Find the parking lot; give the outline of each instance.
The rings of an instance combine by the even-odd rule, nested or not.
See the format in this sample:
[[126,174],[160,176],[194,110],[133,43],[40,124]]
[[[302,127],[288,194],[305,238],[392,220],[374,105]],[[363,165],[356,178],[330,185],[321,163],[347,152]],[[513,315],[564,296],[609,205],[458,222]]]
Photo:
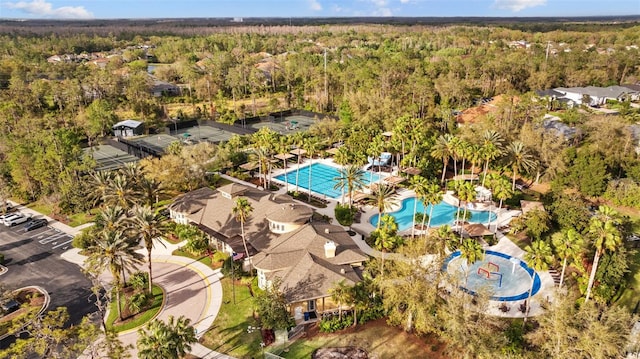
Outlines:
[[[27,232],[26,225],[30,222],[26,222],[9,228],[3,224],[0,225],[0,253],[4,253],[7,271],[0,276],[0,282],[10,290],[32,285],[43,287],[49,292],[51,299],[49,310],[62,306],[67,307],[70,317],[70,324],[77,324],[86,315],[95,311],[95,307],[91,298],[91,283],[81,271],[79,266],[63,259],[60,255],[67,250],[71,248],[72,236],[50,226],[46,226]],[[12,337],[0,342],[0,348],[7,346]],[[41,217],[36,215],[33,219]]]

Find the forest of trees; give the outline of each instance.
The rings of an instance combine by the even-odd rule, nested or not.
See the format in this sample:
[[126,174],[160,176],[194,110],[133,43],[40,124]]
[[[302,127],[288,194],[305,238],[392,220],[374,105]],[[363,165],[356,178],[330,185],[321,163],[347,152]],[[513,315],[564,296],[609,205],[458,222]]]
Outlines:
[[[117,121],[131,118],[143,121],[150,132],[163,131],[169,117],[168,106],[182,103],[181,118],[215,120],[228,123],[244,118],[297,107],[338,117],[316,124],[307,133],[283,135],[264,129],[251,136],[237,136],[223,144],[172,145],[163,157],[142,160],[139,169],[146,180],[162,186],[167,196],[205,186],[207,170],[222,169],[232,172],[249,159],[260,164],[260,173],[267,180],[271,155],[288,152],[292,145],[317,154],[323,147],[342,140],[343,145],[334,159],[341,165],[366,163],[366,158],[387,150],[398,155],[401,167],[415,166],[431,184],[443,182],[447,171],[474,168],[486,173],[488,187],[500,189],[499,201],[516,198],[515,183],[517,176],[529,183],[544,181],[550,188],[542,199],[549,210],[549,216],[534,214],[521,221],[531,240],[530,252],[540,257],[553,248],[555,266],[569,257],[571,296],[592,298],[594,303],[577,308],[559,305],[527,332],[515,335],[528,346],[506,354],[544,353],[554,357],[561,346],[579,348],[577,358],[593,349],[578,334],[595,321],[602,325],[605,335],[624,327],[630,322],[629,312],[608,308],[625,288],[635,252],[620,243],[633,229],[632,220],[604,206],[590,214],[589,207],[605,203],[640,208],[640,159],[633,148],[639,144],[628,126],[640,121],[640,112],[627,102],[616,103],[619,113],[605,116],[587,109],[555,109],[564,122],[579,129],[580,136],[571,141],[541,130],[542,116],[549,111],[548,103],[536,97],[532,91],[557,87],[615,85],[640,81],[640,26],[636,23],[600,24],[595,27],[566,24],[396,26],[380,24],[340,24],[317,26],[222,27],[208,30],[196,27],[152,32],[133,27],[105,34],[103,29],[84,26],[57,31],[32,30],[2,24],[0,36],[0,196],[50,205],[57,214],[89,211],[95,163],[82,149],[103,139]],[[489,354],[514,338],[496,337],[496,343],[482,343],[483,330],[494,327],[508,332],[504,324],[466,312],[467,317],[446,316],[461,304],[452,293],[450,307],[429,308],[441,314],[450,326],[435,327],[430,316],[414,318],[417,333],[435,333],[449,340],[453,347],[481,346]],[[455,114],[484,98],[502,95],[495,111],[471,125],[457,126]],[[156,63],[155,78],[182,86],[182,95],[153,97],[147,67],[150,62]],[[108,60],[104,69],[89,60],[47,61],[52,55],[84,55],[97,53]],[[574,336],[552,348],[550,332],[569,328]],[[409,311],[389,311],[393,324],[414,320]],[[382,263],[380,274],[392,275],[409,269]],[[467,325],[467,318],[477,324],[473,333],[453,332],[451,328]],[[563,243],[584,236],[588,245],[562,249]],[[384,251],[402,247],[397,243],[386,247],[383,231],[377,236]],[[615,348],[626,339],[626,331],[610,341]],[[526,41],[530,46],[523,48],[512,46],[512,41]],[[403,297],[387,288],[389,301]],[[416,192],[429,190],[414,178]],[[382,131],[393,131],[391,142],[382,137]],[[617,352],[607,345],[602,358]],[[599,316],[611,315],[611,322],[602,323]],[[408,303],[384,303],[392,309]]]

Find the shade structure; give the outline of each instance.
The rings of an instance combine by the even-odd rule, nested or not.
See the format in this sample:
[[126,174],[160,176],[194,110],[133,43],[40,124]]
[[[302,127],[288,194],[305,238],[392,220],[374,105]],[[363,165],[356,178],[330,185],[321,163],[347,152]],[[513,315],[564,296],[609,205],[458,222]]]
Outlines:
[[258,163],[250,162],[248,163],[246,163],[239,166],[242,169],[249,171],[255,169],[259,167]]
[[384,181],[390,184],[395,185],[396,185],[405,181],[405,178],[398,176],[389,176],[384,179]]
[[273,156],[277,159],[282,160],[287,160],[292,158],[296,156],[295,155],[288,153],[283,153]]
[[299,156],[306,154],[307,152],[306,150],[298,148],[299,149],[295,149],[291,151],[289,152],[294,155]]
[[393,134],[393,132],[389,131],[385,131],[387,132],[383,132],[382,135],[386,137],[391,137]]
[[340,150],[337,148],[333,147],[325,151],[326,152],[332,155],[334,155]]
[[352,193],[352,201],[355,202],[360,202],[370,196],[364,192],[356,191]]
[[478,223],[474,223],[476,224],[468,224],[464,226],[464,231],[471,237],[481,237],[487,235],[492,235],[494,234],[483,225]]
[[413,167],[408,167],[403,170],[404,173],[411,175],[418,175],[422,172],[420,169]]
[[479,176],[475,174],[462,174],[453,177],[452,180],[456,181],[459,180],[478,180]]
[[545,210],[544,206],[542,202],[522,200],[520,201],[522,213],[524,215],[531,211],[536,210],[540,210],[544,212]]

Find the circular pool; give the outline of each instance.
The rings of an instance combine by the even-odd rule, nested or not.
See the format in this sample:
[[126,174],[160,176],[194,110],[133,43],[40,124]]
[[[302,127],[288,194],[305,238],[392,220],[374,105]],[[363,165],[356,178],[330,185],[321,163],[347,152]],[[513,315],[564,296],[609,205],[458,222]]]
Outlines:
[[541,282],[539,275],[523,261],[504,253],[486,250],[484,259],[468,266],[466,262],[460,255],[460,251],[453,252],[446,260],[442,269],[452,276],[459,278],[465,284],[460,287],[470,294],[475,294],[484,288],[491,293],[490,299],[497,301],[515,301],[528,299],[533,277],[533,288],[531,292],[531,297],[540,290]]

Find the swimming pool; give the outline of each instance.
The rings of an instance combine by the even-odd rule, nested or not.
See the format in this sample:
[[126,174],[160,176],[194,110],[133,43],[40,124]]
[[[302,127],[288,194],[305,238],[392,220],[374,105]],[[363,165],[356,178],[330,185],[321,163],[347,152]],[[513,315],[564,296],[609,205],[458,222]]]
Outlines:
[[[398,211],[387,213],[395,218],[400,231],[411,228],[413,221],[414,205],[417,200],[417,212],[421,212],[429,215],[431,210],[431,205],[428,205],[426,211],[421,201],[414,197],[403,199],[401,208]],[[431,226],[435,227],[453,223],[457,207],[444,202],[442,202],[434,206],[431,222]],[[487,223],[490,215],[492,222],[496,218],[495,214],[488,211],[482,211],[468,210],[471,214],[470,223]],[[377,226],[378,218],[377,214],[370,218],[370,222],[373,226]],[[464,209],[465,208],[461,208],[461,216]]]
[[453,252],[446,260],[443,269],[449,274],[458,278],[464,283],[466,278],[466,284],[460,287],[470,294],[476,294],[480,289],[487,288],[491,294],[490,299],[498,301],[516,301],[528,298],[533,276],[533,284],[532,297],[541,289],[541,281],[539,275],[523,261],[504,253],[486,250],[484,259],[467,266],[466,261],[460,257],[460,251]]
[[[314,163],[310,166],[301,167],[298,174],[298,186],[307,190],[309,189],[309,172],[311,169],[311,191],[324,195],[331,198],[339,198],[342,194],[341,190],[333,189],[337,182],[334,178],[340,177],[338,168],[319,163]],[[296,185],[296,179],[297,171],[294,169],[287,172],[286,179],[284,173],[273,178],[283,182],[287,182],[291,185]],[[371,182],[375,182],[379,180],[379,175],[374,173],[365,172],[362,179],[366,186]],[[347,188],[345,188],[345,196],[347,193]]]

